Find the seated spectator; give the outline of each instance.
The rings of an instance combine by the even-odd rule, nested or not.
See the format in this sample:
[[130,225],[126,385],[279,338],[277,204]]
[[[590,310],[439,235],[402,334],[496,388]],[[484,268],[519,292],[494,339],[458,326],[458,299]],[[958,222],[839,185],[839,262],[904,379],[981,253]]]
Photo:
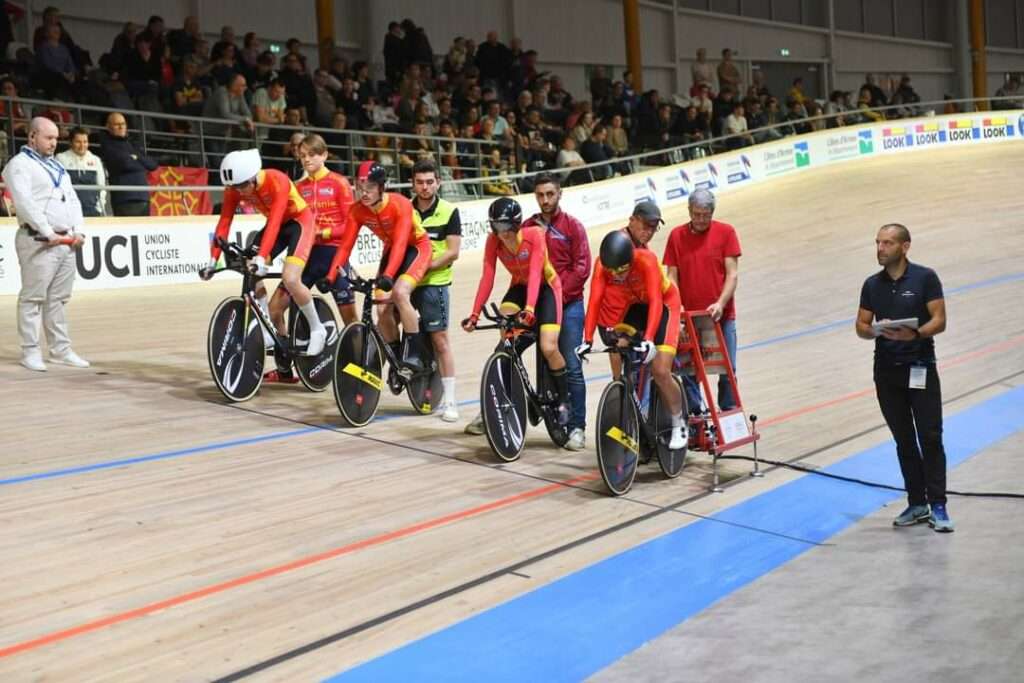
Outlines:
[[903,75],[897,88],[890,101],[890,105],[902,105],[897,111],[899,117],[905,117],[916,116],[919,112],[919,107],[913,106],[921,101],[920,97],[914,90],[911,84],[911,78],[907,75]]
[[121,31],[115,38],[109,53],[103,56],[100,61],[101,66],[113,75],[120,72],[126,57],[134,50],[135,40],[140,30],[139,25],[129,21],[124,24]]
[[377,162],[391,170],[395,169],[398,164],[398,160],[396,152],[395,139],[384,135],[377,135],[372,140],[372,146],[367,152],[368,158]]
[[845,95],[843,91],[835,90],[830,95],[823,114],[829,117],[826,121],[826,127],[830,128],[834,128],[846,125],[844,118],[841,114],[846,110],[843,103]]
[[780,139],[782,137],[782,133],[776,129],[768,128],[768,118],[766,113],[762,108],[760,101],[756,100],[749,103],[749,109],[746,113],[748,127],[752,132],[753,142],[758,143]]
[[[127,135],[127,123],[125,117],[117,112],[112,112],[107,119],[106,131],[100,134],[100,148],[99,155],[106,167],[109,185],[121,185],[144,186],[148,185],[148,172],[156,169],[158,164],[145,154],[130,141]],[[149,192],[145,190],[113,191],[110,198],[114,216],[147,216],[150,212]]]
[[879,122],[885,120],[885,116],[880,112],[873,109],[872,102],[872,95],[871,90],[867,87],[863,87],[859,92],[857,106],[860,117],[863,122]]
[[991,108],[1000,110],[1011,109],[1020,109],[1024,108],[1024,99],[1020,87],[1020,77],[1017,75],[1011,75],[1003,86],[995,91],[995,97],[1000,98],[1012,98],[1004,100],[994,100]]
[[490,155],[486,155],[481,176],[486,179],[483,183],[483,190],[485,194],[493,196],[510,196],[516,194],[515,185],[509,180],[507,162],[501,158],[500,152],[496,149]]
[[301,147],[307,135],[303,132],[293,132],[290,136],[287,144],[283,150],[286,160],[280,169],[293,181],[297,180],[303,177],[305,171],[301,161]]
[[709,86],[703,84],[699,89],[698,93],[691,99],[691,104],[697,108],[698,112],[702,116],[709,126],[713,115],[714,103]]
[[[106,176],[102,160],[89,150],[89,134],[85,128],[77,127],[70,131],[70,148],[57,155],[57,159],[67,171],[73,185],[106,185]],[[106,190],[82,189],[76,187],[75,190],[82,206],[83,215],[87,217],[105,216]]]
[[[885,106],[888,102],[888,98],[882,88],[878,86],[875,74],[867,73],[865,82],[861,87],[861,91],[868,89],[868,98],[867,102],[869,108],[876,108]],[[858,95],[858,108],[859,106],[860,95]]]
[[141,33],[136,37],[135,49],[125,57],[120,75],[120,79],[125,85],[130,96],[135,97],[155,93],[162,76],[161,69],[161,55],[154,52],[152,48],[152,43],[145,33]]
[[197,39],[194,44],[194,49],[191,55],[197,66],[197,76],[203,86],[211,89],[217,85],[211,76],[212,64],[210,60],[210,56],[209,43],[203,39]]
[[617,81],[613,83],[611,95],[602,108],[598,112],[602,120],[610,121],[613,116],[618,115],[622,117],[625,125],[628,126],[628,122],[630,114],[624,97],[625,87],[621,81]]
[[[699,111],[697,107],[691,104],[687,107],[676,128],[677,133],[681,138],[682,143],[686,145],[694,145],[702,142],[710,137],[710,132],[706,118]],[[684,158],[691,159],[705,155],[707,151],[706,146],[691,147],[684,150]]]
[[576,142],[573,136],[567,134],[563,140],[561,148],[556,158],[555,165],[557,169],[566,169],[559,173],[563,186],[585,183],[590,179],[585,170],[570,170],[576,167],[584,166],[586,163],[577,150]]
[[37,81],[44,91],[48,99],[57,98],[67,100],[72,99],[72,89],[76,81],[77,68],[72,58],[71,52],[61,41],[61,27],[55,23],[44,27],[44,41],[36,48],[36,75]]
[[780,127],[786,120],[786,115],[780,110],[778,99],[774,97],[770,97],[767,102],[764,114],[764,125],[772,127],[772,129],[778,135],[769,133],[765,138],[766,140],[777,139],[792,133],[790,127]]
[[610,126],[608,129],[608,145],[613,151],[615,155],[619,157],[628,155],[630,146],[627,132],[624,126],[623,116],[620,114],[614,114],[611,118]]
[[262,44],[254,32],[247,32],[243,39],[243,47],[238,56],[239,65],[247,72],[251,72],[256,66],[259,56],[263,50]]
[[351,79],[353,75],[350,70],[348,62],[344,57],[339,56],[335,56],[332,60],[330,65],[329,72],[332,77],[336,79],[339,83],[343,83],[347,79]]
[[344,110],[338,108],[332,118],[331,125],[331,132],[324,132],[323,137],[330,152],[330,159],[329,164],[333,170],[344,175],[350,175],[353,169],[350,167],[352,140],[348,131],[348,118]]
[[[314,72],[313,85],[313,107],[308,112],[308,118],[312,125],[319,127],[328,127],[337,105],[334,95],[329,86],[332,79],[326,70],[318,69]],[[337,83],[339,89],[341,84]]]
[[289,108],[285,110],[283,125],[289,128],[271,128],[262,147],[264,159],[275,159],[271,166],[288,174],[291,170],[292,149],[290,145],[291,140],[296,131],[295,129],[305,125],[301,110],[294,108]]
[[754,144],[753,138],[748,131],[748,125],[745,116],[745,108],[742,103],[736,102],[733,107],[733,112],[725,120],[723,133],[732,136],[726,140],[726,145],[727,149],[736,149]]
[[216,85],[226,85],[232,80],[234,76],[241,73],[236,61],[236,53],[234,45],[230,43],[218,44],[220,49],[215,48],[211,53],[211,64],[210,75]]
[[591,112],[587,111],[582,114],[571,131],[571,137],[573,137],[578,145],[582,145],[589,139],[596,124],[595,117]]
[[234,57],[237,61],[240,50],[236,42],[236,36],[233,26],[226,25],[221,28],[219,40],[213,46],[211,52],[211,59],[216,60],[229,47]]
[[[174,84],[171,89],[173,108],[174,112],[182,115],[193,116],[201,116],[206,99],[206,92],[199,82],[198,77],[198,65],[191,56],[183,60],[181,70],[181,76]],[[187,122],[177,122],[184,125],[184,130],[191,130]]]
[[501,115],[501,103],[495,99],[487,103],[487,112],[486,119],[491,121],[493,125],[493,134],[508,141],[512,140],[512,130],[509,125],[507,119]]
[[480,150],[482,154],[490,154],[493,149],[497,149],[504,154],[504,140],[494,133],[494,122],[489,118],[483,118],[480,123],[480,129],[475,138],[481,141]]
[[419,159],[434,159],[434,147],[426,137],[426,123],[417,123],[413,129],[413,133],[416,137],[404,139],[399,157],[400,176],[401,182],[411,182],[412,168]]
[[666,103],[661,103],[657,110],[657,119],[655,124],[655,128],[651,137],[651,145],[656,148],[669,148],[678,146],[679,141],[674,134],[674,121],[672,107]]
[[794,100],[787,102],[788,110],[786,120],[791,123],[790,128],[793,134],[803,134],[811,131],[811,127],[807,121],[803,105]]
[[165,30],[165,25],[163,19],[157,15],[151,15],[147,22],[147,25],[141,34],[150,43],[153,53],[159,57],[163,56],[165,47],[167,42]]
[[180,63],[194,52],[195,42],[201,38],[201,32],[198,18],[194,16],[186,16],[182,28],[170,31],[167,36],[167,43],[170,48],[173,62]]
[[805,108],[807,108],[809,119],[808,124],[812,131],[816,131],[825,130],[827,127],[827,122],[823,115],[823,111],[820,105],[812,100]]
[[74,116],[70,109],[60,106],[60,101],[56,100],[40,106],[33,115],[47,118],[54,122],[58,128],[58,136],[61,141],[69,140],[69,132],[74,123]]
[[806,117],[807,112],[807,105],[810,100],[804,93],[803,88],[804,83],[802,77],[797,77],[792,81],[792,86],[787,94],[787,101],[790,102],[796,101],[803,109]]
[[481,125],[480,116],[480,111],[478,107],[474,106],[471,106],[464,110],[462,123],[464,127],[469,127],[473,132],[472,138],[479,134]]
[[712,133],[716,138],[724,134],[724,121],[726,117],[732,114],[736,101],[735,92],[730,88],[727,87],[722,89],[718,96],[713,102],[712,116],[710,122]]
[[316,107],[316,96],[312,81],[306,73],[303,66],[303,62],[299,55],[289,53],[282,59],[282,68],[278,76],[286,85],[286,95],[289,107],[301,108],[305,111],[304,118],[308,119],[310,113]]
[[[224,120],[225,125],[204,123],[203,129],[207,137],[207,148],[216,155],[241,148],[241,141],[254,138],[255,130],[252,114],[245,97],[246,87],[245,77],[237,73],[228,84],[217,87],[204,105],[203,117]],[[219,159],[214,163],[209,163],[210,168],[219,166]]]
[[[28,133],[29,117],[24,105],[16,99],[20,97],[15,81],[10,78],[3,78],[0,82],[0,94],[6,98],[15,98],[9,112],[7,100],[0,99],[0,122],[8,136],[27,138]],[[13,119],[13,130],[10,129],[10,124]]]
[[[590,138],[581,146],[580,153],[584,160],[589,164],[609,161],[614,157],[614,153],[606,143],[607,131],[604,125],[598,124],[593,128]],[[610,164],[590,168],[591,176],[596,180],[602,180],[613,176],[613,170]]]
[[772,94],[764,82],[764,72],[760,69],[755,69],[752,74],[752,84],[751,89],[753,93],[761,102],[763,107],[765,106],[768,98],[772,97]]

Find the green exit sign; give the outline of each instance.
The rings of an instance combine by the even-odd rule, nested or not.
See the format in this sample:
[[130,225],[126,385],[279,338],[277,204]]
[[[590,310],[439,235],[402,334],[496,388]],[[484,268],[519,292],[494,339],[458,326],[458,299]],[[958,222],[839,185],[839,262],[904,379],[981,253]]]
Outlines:
[[780,48],[779,52],[781,56],[786,57],[790,56],[790,50],[786,48]]

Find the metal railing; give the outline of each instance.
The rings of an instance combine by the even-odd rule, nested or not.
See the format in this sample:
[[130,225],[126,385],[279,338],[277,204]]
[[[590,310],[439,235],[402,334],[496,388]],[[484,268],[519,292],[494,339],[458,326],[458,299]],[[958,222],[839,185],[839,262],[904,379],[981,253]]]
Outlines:
[[[501,149],[519,164],[526,155],[517,141],[504,144],[476,139],[423,136],[381,131],[363,131],[257,124],[257,129],[283,131],[277,135],[314,132],[326,136],[332,157],[329,161],[349,176],[365,158],[374,158],[390,168],[393,181],[389,186],[396,189],[409,189],[408,174],[416,158],[406,146],[412,140],[420,146],[419,152],[433,154],[442,174],[442,194],[451,199],[469,199],[495,194],[493,185],[501,186],[503,193],[518,194],[538,171],[489,172],[484,163],[493,147]],[[740,148],[750,139],[755,144],[779,139],[795,133],[798,127],[819,130],[839,127],[828,123],[841,118],[844,126],[871,122],[871,113],[887,120],[886,113],[899,112],[902,118],[933,115],[936,110],[955,104],[960,113],[978,112],[977,105],[996,100],[1018,105],[1019,99],[1012,96],[934,101],[857,109],[785,121],[739,133],[692,141],[573,167],[545,168],[546,172],[590,182],[617,174],[627,174],[651,167],[669,165]],[[141,136],[141,145],[149,155],[188,154],[218,158],[229,150],[269,144],[256,136],[212,135],[210,126],[224,127],[231,124],[225,120],[137,111],[123,111],[87,105],[68,104],[62,108],[76,112],[80,123],[84,112],[109,113],[119,111],[129,119],[136,118],[140,121],[128,131]],[[175,186],[78,185],[81,189],[116,191],[223,191],[218,185]],[[144,118],[158,116],[164,120],[197,124],[194,132],[157,132]],[[195,150],[159,147],[168,140],[189,140],[198,142]],[[10,98],[0,98],[6,105],[8,131],[14,130],[15,121]],[[297,161],[282,155],[264,154],[263,159],[271,164]],[[18,99],[19,103],[38,104],[53,108],[55,103],[38,100]],[[331,145],[337,136],[345,136],[343,145]],[[275,140],[271,143],[284,145],[285,141]],[[454,158],[454,165],[444,162]],[[376,140],[372,146],[366,138]],[[960,105],[968,105],[966,112]]]

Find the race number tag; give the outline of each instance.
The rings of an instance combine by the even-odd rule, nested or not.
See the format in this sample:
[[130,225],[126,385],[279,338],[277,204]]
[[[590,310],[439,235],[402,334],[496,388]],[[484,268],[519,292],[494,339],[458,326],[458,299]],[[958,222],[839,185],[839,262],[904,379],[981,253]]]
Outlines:
[[909,383],[909,389],[925,389],[926,387],[927,368],[923,366],[913,366],[910,368]]

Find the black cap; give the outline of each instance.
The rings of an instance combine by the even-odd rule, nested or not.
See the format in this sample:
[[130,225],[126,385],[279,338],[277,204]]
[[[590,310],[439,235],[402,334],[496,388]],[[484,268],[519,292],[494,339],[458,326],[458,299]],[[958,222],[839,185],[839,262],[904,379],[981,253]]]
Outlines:
[[653,201],[645,200],[636,204],[632,215],[640,218],[646,221],[655,220],[664,223],[659,207]]

